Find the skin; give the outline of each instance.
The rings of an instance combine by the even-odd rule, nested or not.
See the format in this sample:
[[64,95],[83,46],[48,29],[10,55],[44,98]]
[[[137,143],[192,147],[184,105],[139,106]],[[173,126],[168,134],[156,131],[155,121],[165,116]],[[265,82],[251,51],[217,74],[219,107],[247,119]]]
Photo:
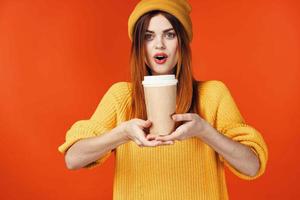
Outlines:
[[[193,137],[198,138],[210,146],[234,167],[243,173],[251,176],[255,176],[259,170],[260,164],[256,154],[248,147],[235,141],[234,141],[220,133],[206,121],[197,114],[191,113],[186,113],[182,114],[177,114],[173,115],[173,121],[182,121],[185,123],[180,126],[172,133],[166,136],[161,136],[147,135],[147,140],[166,142],[173,142],[176,140],[184,140]],[[176,34],[169,21],[164,16],[159,14],[151,18],[146,36],[145,44],[146,54],[147,57],[145,62],[150,68],[153,75],[171,74],[178,60],[178,40]],[[163,65],[156,64],[153,57],[158,52],[165,52],[168,56],[168,60]],[[161,145],[160,142],[154,145]]]
[[181,122],[185,122],[180,126],[173,132],[169,135],[165,136],[160,136],[148,135],[147,138],[156,141],[161,141],[165,142],[178,140],[179,141],[194,137],[198,138],[211,147],[236,169],[244,174],[252,177],[257,175],[260,167],[260,163],[258,158],[254,152],[247,146],[233,140],[220,133],[212,126],[197,114],[193,113],[185,113],[183,114],[174,114],[172,117],[175,122],[183,121]]
[[[152,121],[139,119],[135,118],[122,123],[110,131],[98,136],[80,140],[71,146],[66,153],[65,158],[67,167],[72,170],[81,168],[94,161],[102,157],[109,151],[115,149],[119,146],[132,140],[141,147],[153,147],[161,145],[172,145],[177,140],[179,141],[194,137],[198,138],[211,147],[222,156],[225,160],[242,173],[251,176],[256,176],[260,166],[259,160],[254,152],[249,147],[234,141],[220,133],[206,121],[197,114],[193,113],[185,113],[183,114],[176,114],[172,116],[175,122],[185,122],[169,135],[165,136],[146,135],[144,129],[148,128],[152,125]],[[158,15],[151,18],[148,30],[153,31],[145,43],[147,57],[145,60],[146,64],[150,67],[152,74],[156,75],[171,74],[178,60],[178,44],[177,37],[164,31],[173,27],[163,15]],[[153,59],[153,55],[158,52],[163,52],[167,54],[168,58],[167,62],[161,65],[156,64]]]
[[[145,61],[147,65],[151,70],[153,75],[160,75],[171,74],[178,60],[178,39],[176,33],[171,24],[163,15],[159,14],[151,18],[149,25],[146,32],[145,39],[145,43],[146,57]],[[154,59],[154,55],[161,52],[166,53],[168,57],[166,62],[162,64],[157,64]]]

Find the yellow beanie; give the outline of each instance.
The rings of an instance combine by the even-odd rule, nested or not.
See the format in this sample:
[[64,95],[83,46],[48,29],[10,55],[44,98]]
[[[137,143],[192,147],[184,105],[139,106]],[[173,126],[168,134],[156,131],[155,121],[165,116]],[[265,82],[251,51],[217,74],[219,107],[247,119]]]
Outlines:
[[192,23],[189,15],[191,11],[191,7],[187,0],[141,0],[136,6],[130,16],[128,22],[128,32],[130,40],[132,41],[133,31],[135,24],[141,16],[148,12],[155,10],[159,10],[164,11],[174,16],[181,22],[185,29],[188,35],[189,39],[189,41],[191,41],[193,36],[192,29]]

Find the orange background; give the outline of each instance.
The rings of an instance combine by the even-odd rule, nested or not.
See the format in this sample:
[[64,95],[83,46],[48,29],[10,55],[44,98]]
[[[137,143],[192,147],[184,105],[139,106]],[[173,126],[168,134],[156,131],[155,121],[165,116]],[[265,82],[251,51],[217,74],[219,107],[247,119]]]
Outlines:
[[[130,42],[127,35],[127,19],[137,0],[131,1],[94,1],[67,1],[1,0],[0,5],[0,110],[0,126],[1,130],[0,145],[1,158],[0,173],[0,199],[112,199],[114,157],[110,157],[103,166],[88,170],[68,171],[65,166],[63,157],[56,148],[64,141],[65,133],[75,121],[89,118],[94,111],[106,90],[115,82],[129,80],[129,60]],[[194,73],[197,79],[206,80],[214,79],[221,80],[229,87],[236,102],[247,122],[255,127],[262,133],[269,148],[269,160],[266,173],[260,178],[250,182],[239,179],[226,169],[227,180],[230,198],[234,200],[245,199],[300,199],[298,181],[300,177],[298,149],[300,145],[298,135],[300,131],[299,127],[300,95],[300,8],[299,1],[273,0],[257,1],[201,1],[191,0],[194,37],[192,44]]]

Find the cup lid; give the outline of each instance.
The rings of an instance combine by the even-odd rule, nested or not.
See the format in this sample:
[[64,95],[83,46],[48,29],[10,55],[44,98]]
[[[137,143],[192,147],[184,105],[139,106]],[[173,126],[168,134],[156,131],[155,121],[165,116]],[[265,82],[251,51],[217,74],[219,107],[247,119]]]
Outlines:
[[161,86],[176,85],[178,81],[179,80],[175,79],[175,75],[154,75],[150,76],[144,76],[144,81],[142,81],[142,84],[145,86]]

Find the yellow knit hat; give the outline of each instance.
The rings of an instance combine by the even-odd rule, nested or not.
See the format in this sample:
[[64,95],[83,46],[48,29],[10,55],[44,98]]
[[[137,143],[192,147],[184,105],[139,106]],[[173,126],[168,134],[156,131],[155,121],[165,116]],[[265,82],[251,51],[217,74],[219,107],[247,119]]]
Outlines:
[[189,39],[189,41],[191,41],[193,36],[192,29],[192,23],[189,15],[191,11],[191,7],[187,0],[141,0],[136,6],[130,16],[128,22],[128,32],[130,40],[132,41],[133,31],[135,24],[142,15],[148,12],[155,10],[159,10],[164,11],[174,16],[181,22],[185,29],[188,35]]

